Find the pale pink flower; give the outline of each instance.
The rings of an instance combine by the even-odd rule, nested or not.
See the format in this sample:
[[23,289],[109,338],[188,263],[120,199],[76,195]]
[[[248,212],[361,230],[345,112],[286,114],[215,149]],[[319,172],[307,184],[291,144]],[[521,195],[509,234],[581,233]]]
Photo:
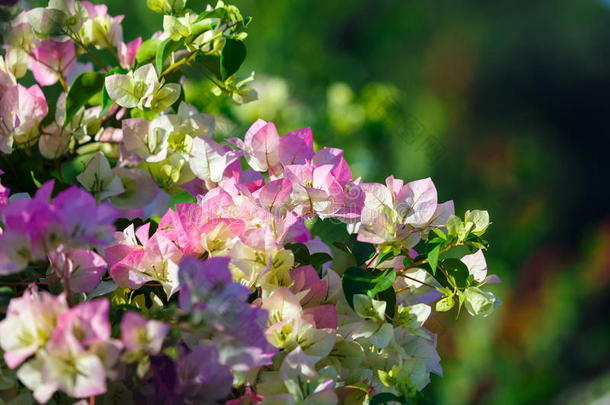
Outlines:
[[121,322],[121,340],[125,348],[130,351],[142,351],[152,355],[159,353],[162,347],[165,338],[170,329],[169,326],[160,321],[148,320],[137,313],[132,311],[128,311],[124,315]]
[[76,59],[74,42],[70,41],[59,42],[52,39],[46,39],[41,41],[36,48],[32,50],[30,61],[30,67],[37,82],[42,86],[49,86],[55,84],[60,77],[65,79],[73,67]]
[[0,345],[4,352],[4,359],[10,368],[15,368],[41,348],[45,346],[56,326],[58,317],[68,309],[64,295],[54,296],[45,291],[39,291],[34,287],[26,290],[22,296],[11,300],[4,320],[0,321]]

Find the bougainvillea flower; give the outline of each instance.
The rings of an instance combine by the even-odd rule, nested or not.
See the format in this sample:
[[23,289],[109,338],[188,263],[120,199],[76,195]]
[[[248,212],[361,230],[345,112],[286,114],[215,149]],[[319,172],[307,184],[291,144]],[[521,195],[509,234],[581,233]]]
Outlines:
[[156,110],[161,111],[173,104],[179,97],[181,87],[175,83],[164,84],[160,82],[154,67],[152,64],[148,64],[126,74],[116,74],[106,77],[105,82],[105,87],[111,99],[117,104],[122,107],[129,108],[153,108]]
[[218,183],[222,180],[225,169],[238,159],[239,154],[224,147],[208,137],[199,137],[192,140],[192,148],[190,151],[189,165],[193,173],[200,179]]
[[104,154],[98,152],[90,159],[84,169],[76,178],[81,185],[88,191],[94,195],[100,200],[103,200],[116,195],[122,194],[125,190],[120,178],[114,174],[108,161]]
[[220,363],[218,351],[214,346],[207,345],[205,346],[197,346],[189,353],[184,355],[178,360],[177,369],[178,377],[180,384],[180,393],[183,397],[186,403],[208,404],[212,405],[227,397],[231,391],[233,378],[229,367]]
[[246,301],[250,291],[243,286],[232,281],[231,274],[228,268],[229,258],[212,258],[202,261],[187,256],[182,262],[179,271],[181,289],[179,299],[180,307],[186,311],[190,311],[197,320],[205,321],[196,334],[215,343],[219,351],[221,362],[237,370],[245,371],[269,363],[274,351],[264,336],[264,329],[267,318],[267,312],[260,308],[248,305]]
[[[10,189],[1,184],[1,180],[0,183],[0,211],[1,211],[3,207],[7,205],[9,200],[8,200],[10,192]],[[0,176],[5,173],[0,169]]]
[[0,151],[4,153],[11,153],[13,144],[16,143],[22,144],[30,141],[39,134],[38,125],[47,114],[48,110],[46,99],[40,88],[36,85],[26,88],[18,84],[4,91],[0,98]]
[[23,269],[29,260],[43,260],[50,254],[59,249],[73,249],[103,246],[113,240],[113,223],[117,214],[116,210],[106,203],[98,205],[93,197],[85,191],[76,187],[72,187],[58,194],[54,200],[49,202],[54,183],[50,181],[43,185],[32,199],[26,198],[16,200],[10,203],[3,209],[1,215],[6,229],[0,237],[0,266],[3,256],[11,257],[21,265],[10,268],[0,267],[0,272],[15,272]]
[[251,168],[257,171],[262,172],[268,171],[273,175],[281,173],[280,153],[279,152],[280,138],[275,125],[259,119],[247,130],[243,141],[239,139],[233,139],[237,146],[243,150],[245,158]]
[[11,300],[4,320],[0,321],[0,345],[4,352],[4,359],[10,368],[15,368],[47,343],[57,323],[57,318],[68,309],[64,295],[54,296],[45,291],[38,291],[35,287],[26,289],[23,296]]
[[66,282],[68,282],[72,291],[88,293],[94,290],[100,282],[107,269],[107,264],[104,259],[92,250],[76,249],[76,250],[52,252],[49,256],[51,267],[53,274]]
[[53,332],[52,339],[64,334],[71,334],[78,342],[84,346],[105,342],[110,339],[111,329],[109,318],[109,301],[106,299],[96,299],[96,300],[84,302],[68,310],[59,316],[56,328]]
[[34,392],[34,398],[41,403],[46,403],[57,390],[63,391],[70,396],[77,398],[85,398],[102,394],[106,392],[106,372],[102,360],[95,354],[83,348],[75,337],[67,330],[63,330],[62,333],[55,334],[48,344],[45,350],[40,351],[35,359],[27,363],[18,370],[17,375],[24,384]]
[[290,275],[293,282],[290,288],[293,293],[303,295],[300,299],[301,305],[305,308],[319,305],[326,299],[328,291],[328,284],[326,280],[321,280],[316,270],[311,266],[303,266],[290,271]]
[[352,173],[350,168],[344,157],[344,153],[341,149],[325,147],[315,153],[311,160],[314,165],[330,165],[334,167],[331,172],[334,178],[343,185],[352,180]]
[[91,44],[100,49],[108,49],[117,48],[122,41],[123,37],[121,23],[124,17],[123,15],[113,17],[108,14],[106,5],[102,4],[94,5],[87,1],[82,1],[81,4],[86,9],[88,18],[84,20],[79,32],[82,41],[87,45]]
[[170,297],[178,290],[178,264],[182,258],[183,254],[175,245],[172,241],[160,233],[156,233],[153,237],[146,241],[144,247],[136,247],[118,262],[110,267],[110,275],[119,286],[132,288],[136,288],[150,281],[156,281],[160,282],[167,296]]
[[169,326],[159,321],[149,320],[132,311],[128,311],[124,315],[121,322],[121,341],[126,349],[130,351],[141,351],[153,355],[159,353],[162,347],[164,339],[169,331]]
[[46,39],[41,41],[35,49],[31,52],[30,67],[35,78],[39,85],[44,86],[49,86],[55,84],[59,78],[65,79],[73,67],[76,59],[74,42],[70,41],[59,42],[52,39]]
[[280,137],[279,150],[279,159],[283,166],[290,165],[303,164],[312,159],[314,155],[313,146],[313,136],[310,128],[303,128],[288,133]]
[[322,165],[316,166],[309,164],[291,165],[285,167],[286,177],[292,182],[293,188],[293,200],[303,208],[303,215],[311,215],[315,213],[321,218],[325,218],[333,216],[343,207],[345,194],[343,188],[335,178],[332,172],[334,168],[332,165]]
[[128,43],[127,44],[121,41],[118,47],[118,53],[120,64],[124,69],[128,69],[132,68],[135,64],[136,60],[136,55],[142,44],[142,37],[138,37]]
[[396,244],[405,248],[410,248],[416,245],[424,234],[432,227],[443,227],[448,217],[453,214],[453,202],[438,204],[436,190],[430,178],[415,181],[405,184],[391,176],[386,179],[386,185],[375,183],[364,183],[360,186],[366,195],[358,232],[358,240],[376,244],[381,244],[385,243]]

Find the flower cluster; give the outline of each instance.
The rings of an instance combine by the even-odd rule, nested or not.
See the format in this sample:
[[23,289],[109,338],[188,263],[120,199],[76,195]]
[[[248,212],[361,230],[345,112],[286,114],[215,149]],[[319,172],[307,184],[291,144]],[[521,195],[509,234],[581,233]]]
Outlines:
[[[258,119],[241,138],[215,139],[215,119],[185,102],[183,68],[202,69],[213,78],[212,93],[242,104],[255,96],[236,75],[244,57],[247,19],[234,7],[223,3],[199,9],[184,0],[147,0],[148,8],[163,15],[163,30],[144,42],[140,37],[125,44],[121,28],[122,16],[109,16],[106,6],[71,0],[50,0],[48,7],[22,11],[13,19],[0,63],[0,147],[2,162],[0,193],[0,287],[11,298],[0,319],[0,344],[4,365],[12,371],[12,399],[72,404],[75,398],[130,403],[196,404],[344,404],[408,402],[429,383],[431,373],[442,374],[435,336],[425,325],[432,313],[464,309],[472,316],[488,316],[500,302],[485,286],[500,281],[487,273],[484,235],[490,223],[488,212],[475,209],[457,217],[452,201],[439,203],[435,185],[430,178],[405,183],[390,175],[383,184],[366,182],[353,175],[341,149],[315,147],[311,129],[303,128],[281,135],[273,123]],[[37,84],[23,86],[28,69]]]

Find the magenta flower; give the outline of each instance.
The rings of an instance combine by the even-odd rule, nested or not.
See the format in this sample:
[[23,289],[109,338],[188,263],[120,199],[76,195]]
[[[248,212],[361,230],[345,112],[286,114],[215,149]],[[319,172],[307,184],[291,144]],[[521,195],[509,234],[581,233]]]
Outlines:
[[117,211],[106,203],[98,204],[90,194],[76,187],[72,187],[58,194],[54,200],[50,200],[54,183],[51,181],[44,184],[37,192],[34,198],[21,198],[10,203],[2,210],[1,217],[6,229],[0,237],[0,273],[20,272],[30,261],[44,260],[55,251],[103,246],[113,240],[113,222],[116,218]]
[[[9,189],[0,183],[0,211],[8,204],[8,200],[10,193],[10,189]],[[0,175],[4,174],[4,173],[0,168]]]

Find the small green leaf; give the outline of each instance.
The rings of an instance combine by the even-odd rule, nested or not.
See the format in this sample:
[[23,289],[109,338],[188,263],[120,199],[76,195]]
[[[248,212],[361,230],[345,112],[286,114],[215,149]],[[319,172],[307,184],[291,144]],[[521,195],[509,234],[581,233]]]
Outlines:
[[188,203],[194,203],[196,202],[196,198],[192,195],[186,191],[182,191],[184,192],[181,192],[171,196],[169,203],[169,208],[174,209],[177,204]]
[[446,312],[450,310],[455,306],[455,303],[454,296],[452,295],[443,298],[437,302],[435,307],[436,311],[441,312]]
[[349,305],[353,308],[353,296],[359,294],[364,294],[376,299],[385,301],[387,303],[386,310],[386,315],[391,318],[394,316],[396,303],[396,296],[392,285],[396,275],[393,269],[383,272],[371,269],[363,269],[359,267],[348,267],[344,273],[342,283],[344,294]]
[[171,53],[179,48],[182,42],[171,40],[173,39],[169,38],[160,43],[156,51],[155,64],[158,75],[161,75],[164,69],[164,65],[165,61]]
[[[208,18],[214,18],[225,19],[227,16],[227,11],[224,7],[220,7],[212,10],[207,10],[200,13],[196,21],[197,22],[201,21]],[[197,3],[201,5],[201,1]],[[188,6],[191,6],[190,2]]]
[[463,262],[458,259],[454,258],[449,258],[442,261],[442,266],[447,274],[450,283],[452,283],[456,288],[463,289],[468,287],[468,278],[470,274],[467,266]]
[[376,261],[375,266],[377,266],[387,260],[393,257],[394,256],[394,252],[392,247],[387,247],[385,250],[380,253]]
[[14,294],[13,289],[7,286],[0,286],[0,308],[2,308],[7,307],[11,299],[13,298]]
[[140,118],[145,119],[151,121],[156,118],[159,114],[158,112],[149,109],[145,109],[133,108],[130,111],[130,117],[133,118]]
[[33,182],[36,186],[37,187],[41,187],[42,183],[36,178],[36,175],[33,170],[30,170],[30,172],[31,178]]
[[369,296],[374,297],[378,294],[386,290],[391,288],[394,283],[396,279],[396,271],[393,269],[387,269],[380,275],[374,279],[374,287],[368,292]]
[[157,49],[161,43],[161,40],[153,38],[154,39],[149,39],[143,42],[141,46],[136,55],[137,67],[150,63],[156,58]]
[[438,261],[440,252],[441,245],[438,245],[435,247],[429,252],[427,257],[432,273],[433,277],[435,275]]
[[440,238],[444,240],[447,240],[447,236],[441,229],[437,228],[432,228],[432,231]]
[[104,87],[105,74],[94,72],[85,72],[76,78],[69,90],[66,99],[65,116],[64,125],[67,125],[78,111],[83,106]]
[[397,402],[401,404],[411,403],[405,401],[404,397],[395,395],[395,394],[387,392],[382,392],[384,393],[379,393],[372,397],[369,402],[370,405],[380,405]]
[[76,176],[78,175],[85,169],[86,165],[97,152],[94,151],[86,154],[80,155],[69,161],[63,163],[60,168],[61,174],[60,178],[64,183],[68,184],[72,184],[76,182]]
[[341,242],[333,242],[333,246],[334,246],[339,249],[348,254],[351,255],[353,254],[351,250],[345,243]]
[[302,243],[292,243],[286,245],[286,248],[291,250],[293,253],[295,261],[302,265],[309,265],[311,260],[309,251],[306,245]]
[[244,61],[247,53],[245,45],[242,41],[231,39],[227,39],[221,54],[220,61],[220,67],[221,77],[223,81],[235,74]]
[[324,264],[333,260],[331,256],[329,254],[322,252],[318,252],[310,255],[310,264],[319,272]]

